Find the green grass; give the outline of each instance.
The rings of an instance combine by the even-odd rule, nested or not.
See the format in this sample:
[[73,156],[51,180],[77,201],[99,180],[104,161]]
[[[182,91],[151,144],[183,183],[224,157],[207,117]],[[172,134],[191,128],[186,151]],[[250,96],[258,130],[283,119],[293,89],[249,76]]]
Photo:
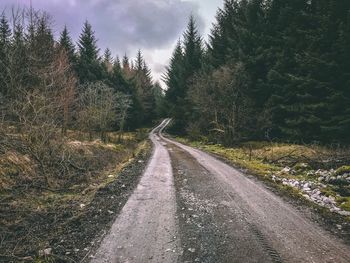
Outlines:
[[201,149],[208,152],[216,154],[232,162],[236,166],[238,166],[242,168],[247,169],[255,174],[260,176],[264,176],[267,174],[271,174],[281,170],[281,167],[267,162],[264,162],[262,157],[251,156],[248,148],[242,147],[234,147],[228,148],[223,146],[219,144],[206,144],[202,142],[194,141],[190,141],[186,139],[182,138],[177,138],[177,140],[190,145]]
[[346,197],[348,198],[344,198],[341,200],[339,200],[341,209],[348,211],[350,211],[350,197]]
[[346,173],[350,173],[350,166],[342,166],[338,168],[335,173],[337,175],[341,175]]

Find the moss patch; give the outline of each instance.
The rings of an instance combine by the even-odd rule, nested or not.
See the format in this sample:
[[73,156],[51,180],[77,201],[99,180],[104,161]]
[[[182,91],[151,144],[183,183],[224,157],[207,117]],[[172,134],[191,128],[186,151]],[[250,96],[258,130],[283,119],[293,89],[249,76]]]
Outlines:
[[336,175],[342,175],[346,173],[350,173],[350,166],[342,166],[338,168],[335,172]]

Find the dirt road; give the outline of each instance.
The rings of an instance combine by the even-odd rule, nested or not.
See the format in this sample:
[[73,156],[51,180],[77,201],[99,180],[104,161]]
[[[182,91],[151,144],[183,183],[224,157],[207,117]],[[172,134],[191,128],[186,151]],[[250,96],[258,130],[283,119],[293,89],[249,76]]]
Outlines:
[[168,151],[162,144],[156,133],[166,125],[167,121],[165,121],[152,131],[150,137],[154,145],[154,152],[137,188],[131,196],[114,223],[110,232],[104,239],[99,249],[91,262],[163,262],[176,262],[180,249],[176,219],[176,204],[172,170]]
[[225,262],[350,262],[350,248],[311,221],[293,206],[287,203],[266,188],[263,184],[248,178],[232,167],[201,151],[178,143],[163,137],[161,131],[168,123],[167,119],[150,134],[155,147],[154,153],[138,187],[124,208],[92,261],[94,262]]

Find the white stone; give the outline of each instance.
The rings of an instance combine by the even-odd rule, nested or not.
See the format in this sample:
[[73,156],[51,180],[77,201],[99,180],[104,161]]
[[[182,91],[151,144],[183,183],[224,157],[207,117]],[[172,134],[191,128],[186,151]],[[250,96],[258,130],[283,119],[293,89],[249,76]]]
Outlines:
[[284,168],[280,171],[283,173],[289,173],[291,170],[291,168],[287,166],[287,167]]
[[337,213],[344,216],[350,216],[350,212],[348,211],[338,211]]
[[52,251],[52,248],[47,248],[43,250],[39,250],[39,256],[46,256],[51,255]]

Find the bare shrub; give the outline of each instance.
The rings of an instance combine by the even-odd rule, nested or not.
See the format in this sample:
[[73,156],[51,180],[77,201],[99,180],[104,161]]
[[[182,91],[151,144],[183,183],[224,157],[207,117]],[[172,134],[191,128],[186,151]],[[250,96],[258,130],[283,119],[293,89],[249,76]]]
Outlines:
[[117,102],[117,97],[113,90],[105,84],[101,82],[94,83],[89,83],[80,87],[80,91],[78,120],[80,128],[90,134],[90,139],[92,139],[92,131],[100,132],[101,140],[105,142],[106,140],[106,133],[111,127],[115,121],[117,116],[115,111]]
[[190,91],[190,95],[194,103],[196,111],[202,116],[205,121],[203,127],[209,127],[209,133],[213,135],[228,144],[241,140],[245,130],[248,126],[250,115],[248,110],[250,101],[246,93],[247,87],[249,84],[249,77],[242,64],[237,64],[230,67],[223,67],[214,71],[210,75],[204,76],[201,74],[195,77],[194,83]]
[[119,127],[119,142],[121,139],[122,135],[124,131],[124,127],[128,116],[128,111],[131,107],[132,105],[132,101],[129,95],[124,94],[124,93],[119,92],[117,93],[116,94],[116,117],[117,123]]

